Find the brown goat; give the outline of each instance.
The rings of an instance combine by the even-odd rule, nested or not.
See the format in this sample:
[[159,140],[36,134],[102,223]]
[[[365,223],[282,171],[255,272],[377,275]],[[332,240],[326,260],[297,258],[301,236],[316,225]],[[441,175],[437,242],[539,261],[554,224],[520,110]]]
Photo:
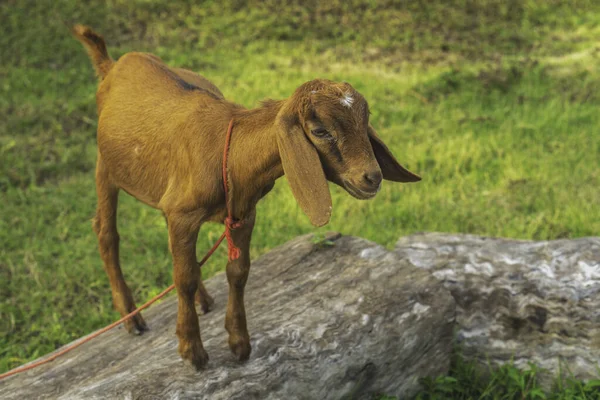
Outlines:
[[[200,226],[207,221],[224,223],[226,212],[221,167],[226,130],[230,119],[234,121],[228,171],[233,218],[245,221],[243,226],[233,231],[233,243],[241,249],[241,257],[227,263],[226,272],[229,288],[225,327],[229,334],[229,348],[239,360],[248,359],[251,351],[243,298],[250,265],[249,249],[257,202],[273,188],[275,180],[285,173],[297,202],[316,227],[329,222],[332,205],[327,180],[336,183],[357,199],[367,199],[375,196],[383,179],[399,182],[413,182],[421,179],[400,165],[369,123],[368,103],[350,84],[318,79],[304,83],[286,100],[264,102],[261,107],[249,110],[226,100],[218,88],[206,79],[190,71],[169,67],[159,58],[148,53],[129,52],[115,62],[109,56],[103,38],[88,27],[76,25],[72,32],[87,50],[100,80],[96,96],[98,116],[96,181],[98,204],[93,226],[98,237],[100,254],[111,285],[114,307],[124,316],[136,307],[130,291],[123,277],[119,262],[119,239],[116,222],[118,193],[121,189],[148,205],[162,211],[166,217],[178,299],[177,332],[180,356],[198,369],[209,361],[201,340],[195,302],[199,303],[203,312],[208,312],[213,303],[202,282],[196,258],[196,242]],[[129,332],[140,333],[148,328],[139,313],[125,324]]]

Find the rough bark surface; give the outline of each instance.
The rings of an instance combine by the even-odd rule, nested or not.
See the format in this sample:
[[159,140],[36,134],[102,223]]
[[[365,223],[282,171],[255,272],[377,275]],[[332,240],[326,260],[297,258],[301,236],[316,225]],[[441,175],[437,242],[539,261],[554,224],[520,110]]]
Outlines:
[[397,242],[395,254],[417,267],[429,271],[449,289],[457,304],[458,339],[465,355],[484,364],[490,361],[495,364],[505,363],[513,358],[518,367],[527,367],[530,361],[549,371],[541,376],[547,389],[558,374],[560,361],[563,373],[569,375],[568,369],[577,379],[598,379],[600,372],[600,238],[587,238],[538,242],[485,238],[476,236],[429,233],[403,237]]
[[177,340],[175,335],[176,297],[172,296],[144,313],[151,330],[140,337],[130,336],[121,328],[108,333],[50,363],[0,382],[0,399],[34,399],[46,398],[79,399],[121,398],[130,399],[319,399],[368,398],[375,393],[385,393],[405,398],[412,396],[419,390],[418,378],[447,372],[452,345],[455,305],[448,291],[426,270],[413,267],[396,254],[363,239],[330,235],[330,242],[318,243],[310,236],[300,237],[270,252],[253,263],[246,292],[246,306],[253,351],[248,362],[241,364],[234,360],[227,345],[227,335],[223,326],[227,292],[226,278],[223,273],[205,281],[206,287],[216,300],[215,310],[200,317],[202,337],[211,360],[205,370],[196,372],[184,365],[177,353]]

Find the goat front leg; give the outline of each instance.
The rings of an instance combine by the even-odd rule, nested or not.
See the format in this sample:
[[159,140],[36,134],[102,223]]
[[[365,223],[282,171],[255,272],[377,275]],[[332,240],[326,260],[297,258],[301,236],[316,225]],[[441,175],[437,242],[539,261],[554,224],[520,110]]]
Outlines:
[[[200,271],[198,282],[198,286],[197,290],[195,294],[195,300],[196,304],[199,304],[201,309],[201,313],[204,314],[208,313],[212,308],[214,304],[214,299],[210,296],[203,283],[202,277],[202,273]],[[163,212],[163,216],[165,220],[168,229],[168,221],[166,217]],[[199,264],[199,268],[201,267]]]
[[243,361],[249,358],[251,351],[249,336],[247,328],[244,300],[244,290],[247,280],[250,268],[250,257],[249,250],[252,232],[255,220],[255,211],[252,211],[242,226],[232,232],[232,237],[235,245],[240,248],[241,254],[239,258],[233,261],[228,262],[226,272],[229,285],[229,292],[225,324],[225,328],[229,334],[229,347],[238,360]]
[[168,214],[169,247],[172,254],[174,267],[174,281],[178,295],[178,309],[176,333],[179,339],[179,353],[184,360],[190,362],[197,370],[206,365],[209,359],[201,340],[198,316],[195,307],[194,297],[198,286],[200,273],[196,258],[196,242],[200,225],[200,218],[194,214]]

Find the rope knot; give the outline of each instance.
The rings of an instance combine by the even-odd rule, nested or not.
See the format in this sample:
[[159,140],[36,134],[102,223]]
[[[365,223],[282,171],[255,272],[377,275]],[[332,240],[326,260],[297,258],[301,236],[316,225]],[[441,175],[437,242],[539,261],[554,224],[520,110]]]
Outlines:
[[242,225],[243,227],[243,220],[236,220],[229,216],[225,218],[225,224],[228,230],[234,230],[240,228]]
[[226,228],[225,233],[228,244],[228,261],[233,261],[239,258],[241,254],[241,250],[237,247],[233,241],[232,235],[232,231],[239,228],[243,225],[243,220],[235,220],[229,216],[225,218],[225,226]]

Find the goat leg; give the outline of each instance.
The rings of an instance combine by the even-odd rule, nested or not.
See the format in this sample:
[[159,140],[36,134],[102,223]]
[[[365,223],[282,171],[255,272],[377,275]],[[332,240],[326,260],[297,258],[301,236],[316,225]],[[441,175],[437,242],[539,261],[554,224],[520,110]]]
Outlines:
[[196,258],[196,242],[201,220],[194,214],[173,213],[167,214],[170,250],[173,258],[174,271],[173,275],[178,297],[178,309],[176,333],[179,339],[179,353],[183,360],[189,362],[198,370],[207,364],[209,358],[203,346],[200,335],[199,322],[194,300],[198,285],[200,273]]
[[[209,312],[212,308],[214,304],[214,299],[210,296],[203,283],[201,271],[198,282],[198,288],[195,294],[195,303],[200,305],[201,314],[205,314]],[[165,220],[168,229],[168,221],[166,217],[163,212],[163,216]],[[202,268],[201,267],[198,263],[198,268]]]
[[235,244],[241,250],[241,254],[238,259],[228,262],[226,272],[229,285],[229,292],[225,324],[225,328],[229,334],[229,346],[232,352],[240,362],[249,359],[251,351],[249,336],[247,329],[246,316],[244,302],[244,290],[247,280],[250,268],[250,257],[249,250],[252,232],[254,226],[255,216],[255,211],[252,211],[251,215],[246,219],[241,227],[232,232],[232,237]]
[[200,310],[202,314],[208,313],[212,308],[214,304],[214,299],[209,294],[203,283],[201,270],[200,275],[198,281],[198,286],[197,290],[195,294],[195,302],[200,305]]
[[[103,267],[109,279],[114,307],[124,317],[136,308],[131,292],[124,279],[119,260],[119,237],[116,224],[116,220],[119,189],[110,182],[108,172],[103,164],[101,157],[98,155],[96,174],[96,184],[98,200],[96,215],[93,221],[93,228],[98,238],[99,250],[103,263]],[[149,329],[140,313],[123,323],[128,333],[140,334]]]

